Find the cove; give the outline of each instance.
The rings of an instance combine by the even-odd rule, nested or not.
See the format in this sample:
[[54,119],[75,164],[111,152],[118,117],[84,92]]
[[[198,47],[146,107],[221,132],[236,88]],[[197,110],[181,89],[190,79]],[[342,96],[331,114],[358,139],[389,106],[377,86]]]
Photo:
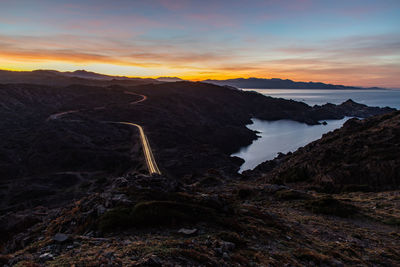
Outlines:
[[254,118],[252,120],[252,124],[247,125],[248,128],[259,132],[258,134],[259,138],[253,141],[249,146],[243,147],[236,153],[232,154],[245,160],[239,171],[240,173],[254,168],[259,164],[267,160],[271,160],[275,158],[279,152],[286,153],[295,151],[299,148],[306,145],[311,142],[321,138],[323,134],[341,127],[350,117],[346,117],[341,120],[326,120],[327,125],[310,125],[290,120],[265,121]]

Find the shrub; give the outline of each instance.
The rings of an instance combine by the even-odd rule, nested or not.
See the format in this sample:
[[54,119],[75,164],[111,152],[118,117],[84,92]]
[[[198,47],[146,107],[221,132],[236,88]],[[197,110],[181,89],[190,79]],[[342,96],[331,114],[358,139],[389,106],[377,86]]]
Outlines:
[[206,187],[213,187],[218,186],[224,183],[223,182],[221,179],[220,179],[216,177],[211,176],[209,177],[203,178],[203,179],[199,181],[199,186]]
[[400,218],[397,218],[394,217],[387,219],[383,221],[384,223],[389,225],[400,226]]
[[99,224],[99,229],[104,232],[108,232],[116,229],[138,227],[158,226],[179,224],[183,222],[194,222],[200,220],[210,220],[215,217],[214,210],[194,204],[181,203],[170,201],[149,201],[147,202],[141,202],[133,207],[125,208],[116,208],[106,213],[100,217]]
[[331,197],[325,197],[316,200],[312,200],[306,203],[306,208],[310,209],[312,212],[317,213],[337,216],[342,217],[350,217],[356,214],[357,214],[358,211],[356,207],[350,204],[344,203],[343,202],[338,200]]
[[236,233],[234,232],[221,232],[217,234],[218,237],[224,241],[227,241],[233,243],[238,247],[246,245],[247,242]]
[[283,200],[291,200],[304,199],[308,199],[312,198],[312,196],[307,194],[308,193],[298,191],[296,190],[280,190],[275,193],[276,197]]
[[284,182],[295,182],[306,181],[311,178],[306,167],[297,167],[295,168],[291,168],[280,173],[279,176],[278,180],[280,180]]
[[318,264],[324,264],[329,263],[329,257],[320,253],[317,252],[309,249],[304,248],[302,249],[298,249],[295,253],[296,257],[301,260],[304,261],[308,262],[311,261]]
[[250,197],[255,195],[256,194],[255,190],[249,187],[243,187],[238,189],[237,194],[240,199],[246,199]]

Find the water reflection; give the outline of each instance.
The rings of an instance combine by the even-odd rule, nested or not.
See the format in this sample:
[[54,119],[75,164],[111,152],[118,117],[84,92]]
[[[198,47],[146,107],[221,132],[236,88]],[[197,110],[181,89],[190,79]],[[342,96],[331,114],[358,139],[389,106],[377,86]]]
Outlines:
[[311,126],[303,123],[289,120],[269,121],[265,121],[257,119],[252,119],[253,124],[246,125],[249,129],[259,131],[260,138],[254,141],[251,145],[242,148],[231,156],[237,156],[244,159],[245,163],[241,167],[240,172],[247,170],[252,169],[262,162],[275,158],[279,152],[286,153],[290,151],[294,152],[296,149],[322,137],[323,134],[338,128],[340,128],[349,117],[347,117],[341,120],[327,120],[328,125],[315,125]]

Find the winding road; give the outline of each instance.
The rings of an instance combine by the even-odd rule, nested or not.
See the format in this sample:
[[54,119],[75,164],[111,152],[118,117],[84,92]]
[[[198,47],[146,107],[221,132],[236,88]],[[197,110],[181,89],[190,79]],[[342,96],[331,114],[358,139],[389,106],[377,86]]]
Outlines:
[[139,129],[142,146],[148,169],[150,174],[156,174],[161,175],[161,173],[158,167],[151,149],[150,145],[146,136],[144,133],[143,128],[139,125],[134,123],[126,122],[118,122],[119,124],[123,124],[137,127]]
[[[143,151],[146,162],[147,167],[150,175],[156,174],[161,175],[161,172],[158,167],[153,154],[148,140],[146,136],[142,127],[138,124],[133,123],[129,122],[108,122],[111,123],[121,124],[138,127],[143,150]],[[49,116],[46,121],[54,120],[59,119],[64,116],[68,114],[80,112],[86,110],[82,109],[80,110],[73,110],[56,113]],[[127,91],[124,91],[125,94],[136,95],[140,96],[143,98],[129,103],[130,104],[137,104],[142,102],[146,100],[147,96]],[[106,109],[105,105],[104,106],[92,108],[95,110]]]

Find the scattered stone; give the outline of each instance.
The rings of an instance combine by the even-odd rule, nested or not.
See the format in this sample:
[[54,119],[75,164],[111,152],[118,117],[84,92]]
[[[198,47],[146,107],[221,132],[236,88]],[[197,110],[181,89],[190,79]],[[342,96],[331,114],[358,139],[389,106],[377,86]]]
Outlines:
[[340,261],[335,259],[332,259],[332,262],[333,266],[342,267],[345,265]]
[[128,197],[124,194],[117,194],[113,196],[112,201],[115,205],[122,204],[131,204],[132,202],[132,201],[128,199]]
[[52,239],[55,241],[59,242],[63,242],[67,240],[70,237],[67,235],[62,233],[58,233],[54,235]]
[[132,265],[135,266],[153,266],[155,267],[162,266],[162,262],[160,258],[159,257],[155,255],[150,255],[152,256],[148,256],[139,261],[136,265]]
[[123,243],[123,245],[128,245],[132,243],[133,242],[129,240],[125,240],[121,243]]
[[214,249],[217,255],[222,255],[223,253],[223,252],[222,248],[219,247]]
[[54,258],[53,254],[49,253],[45,253],[39,256],[39,258],[40,260],[45,261],[52,260]]
[[104,258],[105,257],[109,259],[112,259],[114,256],[114,252],[108,252],[104,254]]
[[182,228],[177,232],[185,235],[195,235],[198,231],[198,229],[188,229]]
[[83,234],[88,237],[93,237],[94,234],[93,231],[89,231],[90,232]]
[[96,211],[97,209],[97,214],[100,215],[104,214],[105,213],[107,209],[102,205],[100,204],[101,205],[97,206]]
[[234,249],[235,249],[235,244],[231,242],[223,241],[221,243],[221,247],[223,251],[230,251]]

